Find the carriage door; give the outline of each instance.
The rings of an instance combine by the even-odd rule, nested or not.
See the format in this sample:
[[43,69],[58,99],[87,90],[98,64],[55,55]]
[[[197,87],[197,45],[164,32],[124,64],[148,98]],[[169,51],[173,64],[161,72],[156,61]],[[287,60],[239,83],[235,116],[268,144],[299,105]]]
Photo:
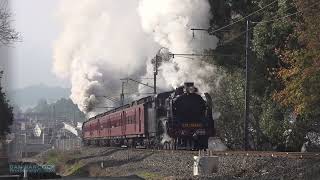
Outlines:
[[108,129],[108,134],[106,135],[111,136],[111,126],[112,128],[111,123],[111,118],[109,115],[108,119],[109,118],[107,122],[108,123],[107,128],[108,126],[107,131]]
[[133,119],[134,123],[133,121],[134,127],[134,132],[136,132],[136,121],[137,117],[136,108],[134,110],[134,121]]
[[121,123],[122,121],[121,129],[122,135],[125,135],[126,129],[126,113],[127,112],[123,111],[122,112],[121,118],[122,116]]
[[97,124],[98,137],[99,135],[100,137],[101,128],[100,119],[98,119]]
[[139,132],[141,132],[141,108],[139,106],[139,115],[138,119],[139,125]]

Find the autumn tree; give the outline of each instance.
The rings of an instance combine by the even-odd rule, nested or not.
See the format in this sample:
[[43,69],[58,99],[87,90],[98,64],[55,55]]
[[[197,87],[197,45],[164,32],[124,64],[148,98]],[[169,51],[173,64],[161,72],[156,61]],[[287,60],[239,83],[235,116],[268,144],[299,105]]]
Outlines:
[[283,84],[283,88],[274,95],[274,98],[287,107],[292,107],[296,114],[316,117],[320,115],[320,18],[320,3],[316,0],[298,0],[295,2],[297,8],[301,15],[299,20],[296,25],[294,33],[288,39],[285,48],[279,50],[279,56],[285,64],[285,66],[281,67],[277,75]]
[[319,133],[320,121],[319,122],[320,108],[320,18],[320,4],[318,0],[296,0],[295,3],[299,13],[299,19],[295,21],[295,26],[294,31],[286,41],[287,42],[285,47],[277,50],[279,56],[284,63],[277,73],[277,77],[282,81],[282,87],[279,91],[275,92],[273,98],[279,102],[282,105],[292,110],[297,117],[296,121],[291,128],[294,138],[291,139],[293,148],[296,143],[302,145],[308,138],[308,133]]
[[[224,96],[217,98],[215,104],[219,106],[222,113],[219,119],[218,129],[222,127],[225,131],[221,135],[225,139],[230,142],[232,139],[230,135],[235,136],[234,132],[239,134],[235,135],[241,137],[243,129],[243,107],[234,105],[244,104],[244,98],[243,94],[236,99],[230,94],[240,93],[239,88],[244,89],[245,69],[245,43],[246,21],[245,17],[249,16],[249,30],[250,52],[249,56],[250,72],[250,99],[251,99],[249,123],[250,135],[252,148],[257,149],[266,149],[270,148],[280,150],[285,150],[286,142],[290,134],[288,133],[291,127],[290,120],[290,109],[279,104],[272,96],[274,92],[282,88],[282,83],[277,77],[277,69],[287,64],[278,56],[277,49],[282,49],[286,46],[288,37],[294,32],[295,23],[298,16],[294,0],[259,0],[241,1],[233,0],[229,1],[223,0],[212,0],[213,17],[211,31],[215,35],[219,37],[219,42],[217,47],[212,53],[217,55],[210,62],[216,65],[223,67],[227,74],[226,78],[222,79],[221,93],[215,96]],[[238,131],[234,131],[234,126],[228,129],[230,123],[236,120],[238,124]],[[217,28],[227,26],[221,31],[215,31]],[[237,138],[235,143],[241,143],[242,138]],[[216,8],[227,9],[224,13]],[[233,81],[238,83],[228,83],[222,81]],[[235,88],[235,84],[238,84],[238,88]]]

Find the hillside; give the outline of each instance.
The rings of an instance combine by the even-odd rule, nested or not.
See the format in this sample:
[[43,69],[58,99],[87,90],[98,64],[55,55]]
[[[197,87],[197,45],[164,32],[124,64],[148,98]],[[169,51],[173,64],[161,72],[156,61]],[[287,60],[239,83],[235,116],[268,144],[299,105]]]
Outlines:
[[61,98],[68,98],[70,94],[70,89],[66,88],[58,87],[53,87],[42,84],[38,84],[40,85],[34,85],[12,91],[9,95],[10,100],[12,103],[17,105],[23,109],[25,109],[32,106],[35,106],[40,99],[45,99],[49,102],[51,102],[57,100]]

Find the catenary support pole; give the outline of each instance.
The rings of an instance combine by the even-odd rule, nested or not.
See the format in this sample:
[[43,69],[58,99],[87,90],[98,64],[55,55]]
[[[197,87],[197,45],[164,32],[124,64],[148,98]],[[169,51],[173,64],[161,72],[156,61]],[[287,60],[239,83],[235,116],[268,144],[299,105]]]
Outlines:
[[157,54],[155,58],[154,71],[154,85],[153,83],[154,87],[154,94],[156,94],[157,93],[156,88],[156,79],[158,71],[158,56]]
[[245,110],[244,127],[244,139],[243,146],[244,150],[248,150],[248,130],[249,112],[250,101],[249,88],[249,76],[250,72],[249,61],[249,24],[249,20],[247,20],[246,25],[246,46],[245,59],[246,63],[245,76]]

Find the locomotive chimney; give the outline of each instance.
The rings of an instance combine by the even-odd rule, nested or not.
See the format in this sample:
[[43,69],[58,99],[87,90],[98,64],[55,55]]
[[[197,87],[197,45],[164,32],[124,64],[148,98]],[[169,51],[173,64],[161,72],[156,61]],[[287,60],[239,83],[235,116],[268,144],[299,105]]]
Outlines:
[[196,88],[194,87],[194,83],[192,82],[185,82],[184,85],[184,92],[190,94],[188,93],[192,93],[196,92]]
[[189,88],[188,87],[194,86],[194,82],[185,82],[184,85],[185,88]]

